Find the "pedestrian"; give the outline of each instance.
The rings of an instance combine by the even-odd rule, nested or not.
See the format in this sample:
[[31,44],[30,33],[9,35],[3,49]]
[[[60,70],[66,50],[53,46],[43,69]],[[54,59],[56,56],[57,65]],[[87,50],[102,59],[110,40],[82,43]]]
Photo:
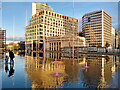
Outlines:
[[15,58],[15,57],[13,52],[9,50],[9,54],[10,60],[10,64],[15,62],[14,61],[13,59]]
[[9,58],[6,54],[5,61],[6,65],[7,64],[9,59]]

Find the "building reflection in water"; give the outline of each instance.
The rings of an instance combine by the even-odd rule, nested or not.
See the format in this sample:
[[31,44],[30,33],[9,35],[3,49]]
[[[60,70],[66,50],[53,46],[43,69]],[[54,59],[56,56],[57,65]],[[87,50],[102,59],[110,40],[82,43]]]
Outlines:
[[65,66],[62,61],[59,61],[57,62],[58,66],[58,72],[62,74],[63,75],[59,77],[55,77],[54,75],[56,72],[56,63],[55,65],[54,60],[46,60],[45,64],[44,61],[41,59],[37,60],[29,56],[27,56],[26,59],[26,66],[25,70],[28,75],[29,75],[30,79],[32,82],[32,88],[53,88],[58,86],[56,85],[61,85],[63,80],[64,80],[64,76],[66,76],[65,70]]
[[[88,63],[89,68],[90,67],[87,71],[86,73],[84,70],[84,78],[83,80],[85,81],[85,85],[88,87],[94,87],[103,88],[107,88],[111,86],[112,80],[113,79],[112,75],[115,71],[116,70],[118,69],[118,59],[112,59],[118,57],[116,56],[104,56],[106,55],[98,56],[93,56],[95,55],[91,56],[91,55],[89,56],[88,54],[88,57],[86,59]],[[116,83],[118,82],[117,80]],[[115,67],[113,66],[115,65]],[[113,68],[114,67],[114,70]]]
[[[64,56],[60,53],[47,53],[45,56],[45,58],[39,57],[41,55],[36,55],[37,57],[25,56],[26,60],[25,67],[25,71],[29,77],[29,80],[32,81],[32,88],[55,88],[66,87],[70,87],[76,85],[78,85],[78,87],[99,87],[101,88],[110,87],[113,79],[114,78],[113,74],[118,70],[118,57],[116,56],[97,55],[93,55],[85,54],[87,55],[82,54],[78,55],[74,60],[74,65],[72,58],[69,57],[64,55]],[[89,68],[85,68],[85,65],[86,61]],[[56,74],[57,72],[59,75],[60,76],[55,76]],[[116,82],[118,82],[117,80]],[[117,88],[117,85],[116,86]]]

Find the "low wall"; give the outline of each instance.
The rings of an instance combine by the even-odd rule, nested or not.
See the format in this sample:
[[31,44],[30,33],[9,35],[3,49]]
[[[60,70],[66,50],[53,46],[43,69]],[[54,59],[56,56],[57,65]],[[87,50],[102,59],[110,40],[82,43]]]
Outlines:
[[[110,49],[102,48],[92,47],[89,47],[85,48],[74,48],[74,52],[77,53],[77,52],[81,52],[85,53],[90,52],[103,53],[118,53],[116,54],[120,53],[120,49]],[[61,52],[65,52],[70,53],[72,52],[72,48],[65,48],[61,50],[63,51]]]

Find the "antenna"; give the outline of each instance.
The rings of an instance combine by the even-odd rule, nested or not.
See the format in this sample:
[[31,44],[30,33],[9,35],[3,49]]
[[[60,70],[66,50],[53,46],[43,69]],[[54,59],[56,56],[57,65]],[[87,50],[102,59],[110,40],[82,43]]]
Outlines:
[[[44,48],[44,63],[45,61],[45,43],[46,37],[45,32],[46,34],[44,27],[43,25],[43,36],[45,37],[43,37],[44,39],[43,41],[44,45],[43,44]],[[43,24],[44,26],[45,24],[44,20],[43,19]],[[45,5],[44,6],[44,11],[45,9]],[[45,2],[43,3],[45,4]],[[45,14],[44,15],[45,17]]]
[[74,63],[74,0],[73,1],[73,65]]
[[2,30],[2,1],[0,1],[0,27]]
[[26,27],[27,25],[27,8],[26,10]]
[[[26,43],[27,39],[25,41],[25,52],[27,52],[27,47]],[[27,8],[26,10],[26,27],[27,25]],[[25,31],[25,38],[26,36],[26,29]]]

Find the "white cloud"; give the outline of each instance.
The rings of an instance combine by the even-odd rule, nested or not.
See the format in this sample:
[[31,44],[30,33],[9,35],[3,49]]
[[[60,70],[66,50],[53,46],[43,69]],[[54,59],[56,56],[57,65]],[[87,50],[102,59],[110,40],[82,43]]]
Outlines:
[[[16,37],[15,36],[14,41],[24,41],[25,39],[25,37]],[[7,36],[6,41],[13,41],[13,37],[8,37]]]
[[[14,41],[6,41],[6,44],[12,43]],[[13,43],[18,43],[20,41],[16,41]]]

